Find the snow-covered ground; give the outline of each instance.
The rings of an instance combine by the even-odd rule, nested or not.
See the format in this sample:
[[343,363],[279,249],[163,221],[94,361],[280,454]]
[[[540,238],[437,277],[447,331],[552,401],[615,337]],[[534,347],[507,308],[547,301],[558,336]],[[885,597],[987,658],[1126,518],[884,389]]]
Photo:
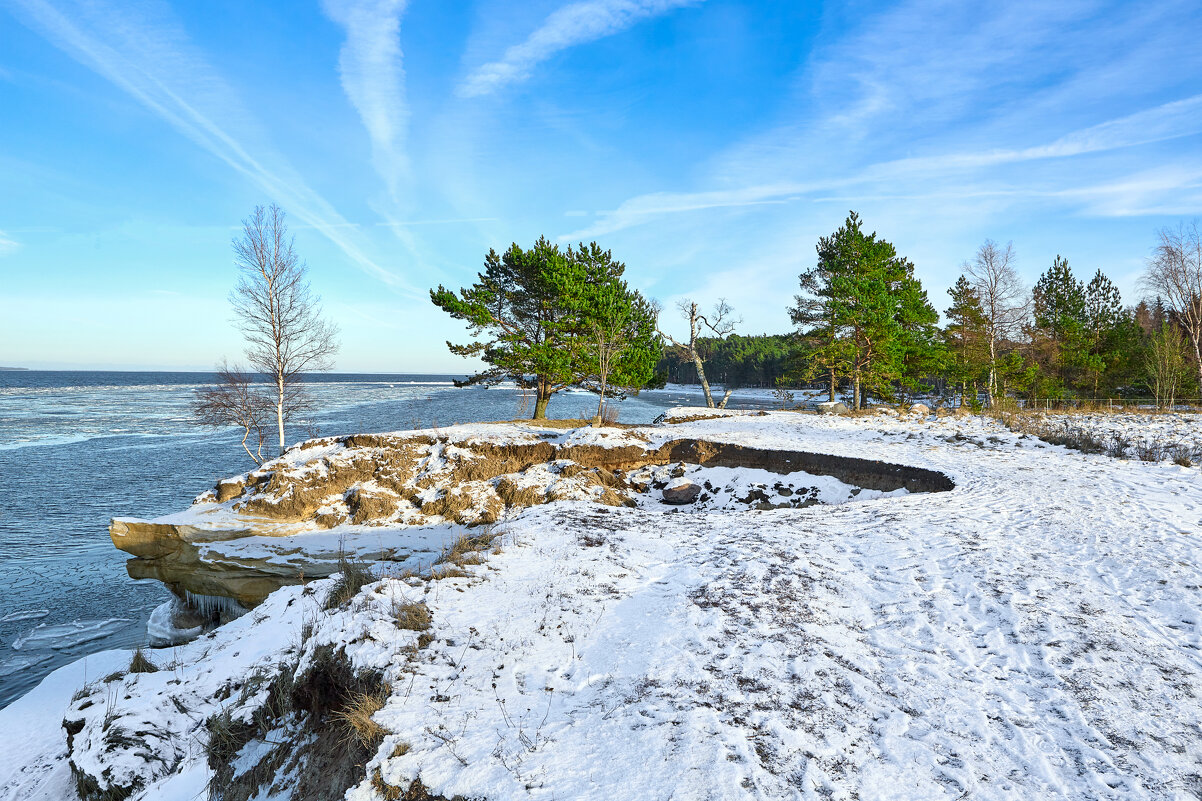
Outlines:
[[1088,432],[1108,445],[1119,437],[1129,442],[1132,450],[1138,445],[1159,445],[1165,452],[1162,458],[1169,458],[1174,445],[1183,445],[1197,453],[1196,460],[1202,460],[1202,414],[1189,412],[1153,413],[1122,412],[1118,413],[1052,413],[1031,415],[1037,420],[1051,426],[1067,427]]
[[[343,647],[357,668],[382,670],[392,694],[375,719],[388,733],[348,798],[364,801],[419,778],[432,794],[492,799],[731,798],[850,799],[1188,799],[1202,794],[1202,470],[1078,453],[1012,432],[992,421],[969,417],[932,421],[878,417],[851,419],[772,413],[730,415],[647,430],[650,437],[685,437],[883,460],[944,471],[958,486],[951,492],[903,494],[851,503],[765,510],[602,507],[585,501],[564,501],[527,509],[502,523],[500,547],[460,578],[393,577],[368,586],[344,610],[321,611],[329,580],[278,591],[253,612],[190,644],[151,655],[168,669],[97,682],[94,677],[128,663],[129,654],[96,655],[86,677],[77,665],[55,673],[30,695],[0,713],[0,800],[67,798],[63,719],[82,721],[72,752],[88,774],[144,778],[136,799],[196,798],[209,778],[204,719],[225,708],[248,716],[264,698],[229,691],[253,672],[305,660],[323,643]],[[394,623],[397,602],[426,604],[433,618],[427,642]],[[701,477],[741,492],[763,482],[751,472]],[[249,765],[262,744],[250,744],[238,756]],[[293,798],[286,782],[272,798]],[[139,733],[130,742],[105,732]]]

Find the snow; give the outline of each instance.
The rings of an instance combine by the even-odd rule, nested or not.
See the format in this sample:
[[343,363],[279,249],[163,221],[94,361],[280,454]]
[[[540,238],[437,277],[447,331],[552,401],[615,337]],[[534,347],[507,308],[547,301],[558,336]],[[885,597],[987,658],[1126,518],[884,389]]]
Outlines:
[[[691,466],[681,476],[723,490],[710,508],[606,507],[575,499],[529,508],[502,523],[500,547],[458,579],[382,579],[341,610],[318,612],[329,581],[279,590],[254,611],[187,645],[150,655],[171,668],[119,679],[115,725],[144,735],[151,748],[105,749],[101,731],[113,691],[93,683],[85,710],[68,700],[84,680],[76,662],[0,713],[0,744],[17,754],[0,772],[0,800],[52,798],[36,788],[65,775],[61,722],[66,712],[86,718],[73,757],[89,774],[146,778],[135,800],[195,796],[209,776],[202,749],[205,717],[223,708],[222,687],[267,665],[306,658],[316,644],[336,643],[358,667],[381,669],[392,687],[392,698],[374,718],[390,732],[366,770],[399,787],[419,776],[432,794],[485,798],[1184,799],[1202,794],[1202,470],[1083,454],[1015,433],[986,419],[842,418],[775,412],[739,414],[613,434],[612,441],[660,442],[682,437],[873,459],[943,471],[957,484],[952,492],[869,494],[825,477]],[[824,492],[835,504],[758,510],[721,501],[758,488],[786,500],[776,487]],[[432,641],[414,652],[415,632],[395,628],[390,611],[396,599],[425,602],[433,616]],[[366,780],[346,793],[351,801],[380,799]],[[299,630],[310,622],[311,642],[298,652]],[[90,676],[129,664],[126,652]],[[563,434],[593,441],[606,431]]]
[[1035,419],[1054,426],[1065,425],[1088,432],[1109,445],[1118,435],[1133,444],[1158,444],[1162,446],[1181,444],[1193,450],[1202,460],[1202,414],[1183,412],[1159,413],[1142,413],[1123,412],[1115,413],[1037,414]]
[[33,690],[0,711],[0,798],[4,801],[60,801],[74,797],[74,785],[67,762],[67,752],[61,721],[71,702],[72,694],[88,680],[128,665],[130,652],[117,650],[97,653],[58,669],[50,674]]

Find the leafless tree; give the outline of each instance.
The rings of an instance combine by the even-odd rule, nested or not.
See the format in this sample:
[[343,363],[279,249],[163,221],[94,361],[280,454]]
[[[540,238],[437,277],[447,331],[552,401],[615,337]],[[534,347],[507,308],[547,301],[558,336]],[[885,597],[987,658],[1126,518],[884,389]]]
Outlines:
[[708,331],[718,338],[722,338],[733,332],[734,328],[742,322],[740,318],[732,318],[733,309],[724,299],[720,299],[710,314],[702,314],[698,304],[687,298],[677,304],[683,318],[689,323],[689,336],[687,341],[682,343],[659,329],[660,336],[674,348],[681,359],[691,360],[694,364],[709,408],[724,408],[734,390],[726,387],[724,396],[720,402],[715,404],[705,372],[700,340]]
[[319,298],[312,293],[307,277],[307,266],[296,256],[292,237],[288,234],[284,212],[274,204],[268,208],[259,207],[244,221],[242,236],[232,242],[240,278],[230,296],[237,322],[247,343],[246,357],[251,366],[269,378],[273,386],[273,403],[277,427],[280,453],[285,449],[285,421],[306,404],[302,383],[305,373],[332,370],[332,359],[338,348],[337,328],[322,318]]
[[1159,232],[1159,242],[1147,264],[1142,280],[1142,285],[1149,295],[1159,296],[1183,328],[1192,346],[1194,358],[1202,383],[1202,233],[1196,220],[1187,226],[1183,224],[1174,229],[1164,228]]
[[1158,407],[1171,409],[1174,405],[1177,390],[1186,372],[1186,346],[1177,326],[1166,322],[1152,337],[1149,350],[1145,358],[1145,368],[1150,380]]
[[978,295],[985,318],[990,360],[988,383],[988,404],[993,407],[997,391],[997,368],[999,342],[1017,337],[1027,316],[1030,305],[1030,296],[1015,268],[1016,257],[1012,242],[1003,247],[988,238],[980,247],[972,260],[964,263],[963,269]]
[[[201,424],[215,427],[236,426],[241,427],[243,432],[241,444],[248,455],[256,464],[262,464],[264,447],[268,437],[268,425],[272,411],[271,399],[253,386],[253,375],[236,366],[231,367],[223,363],[217,372],[216,385],[203,387],[197,390],[192,408],[195,419]],[[250,446],[252,442],[256,446],[253,452]]]

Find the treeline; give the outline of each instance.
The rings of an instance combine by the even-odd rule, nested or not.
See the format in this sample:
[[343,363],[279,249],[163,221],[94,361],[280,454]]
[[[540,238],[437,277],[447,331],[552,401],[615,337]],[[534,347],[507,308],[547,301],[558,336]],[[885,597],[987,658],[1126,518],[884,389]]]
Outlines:
[[[490,250],[476,284],[455,292],[441,286],[431,292],[432,303],[466,324],[473,342],[449,345],[452,353],[481,359],[487,367],[461,384],[488,384],[511,380],[530,393],[535,418],[543,417],[553,395],[571,387],[584,387],[598,393],[597,423],[613,416],[605,400],[665,382],[700,383],[708,406],[723,406],[738,387],[824,386],[830,398],[845,397],[858,409],[870,398],[894,402],[932,394],[948,404],[991,405],[1014,399],[1152,398],[1160,405],[1198,396],[1202,370],[1202,236],[1196,226],[1162,231],[1141,283],[1149,299],[1125,306],[1116,285],[1099,269],[1085,281],[1058,255],[1029,290],[1017,276],[1014,248],[985,241],[948,293],[943,325],[911,262],[875,233],[868,233],[854,211],[837,231],[818,240],[816,264],[799,275],[798,292],[788,310],[796,330],[787,334],[740,336],[732,308],[723,300],[707,311],[689,298],[677,304],[689,335],[676,338],[660,327],[661,308],[624,281],[625,265],[593,242],[563,249],[542,237],[528,250],[514,244],[502,255]],[[709,382],[723,385],[724,395],[715,399]]]
[[[706,371],[713,382],[732,388],[761,387],[777,387],[788,373],[797,352],[797,338],[792,334],[767,334],[746,336],[733,333],[725,338],[705,337],[698,338],[698,348],[706,365]],[[661,358],[655,370],[667,383],[686,384],[697,384],[697,374],[692,361],[683,361],[671,353]]]
[[[1086,282],[1058,255],[1029,290],[1018,277],[1014,247],[985,241],[949,291],[943,322],[909,262],[888,242],[864,231],[860,217],[853,211],[839,230],[817,242],[817,265],[799,275],[799,292],[788,310],[797,330],[789,334],[699,339],[711,381],[731,386],[824,386],[831,398],[848,397],[857,408],[871,398],[900,401],[918,394],[935,395],[952,404],[991,405],[1006,399],[1150,399],[1161,405],[1199,396],[1202,367],[1202,239],[1196,226],[1162,231],[1141,283],[1150,298],[1125,306],[1116,285],[1099,269]],[[657,368],[667,381],[690,383],[696,379],[691,363],[668,352]]]

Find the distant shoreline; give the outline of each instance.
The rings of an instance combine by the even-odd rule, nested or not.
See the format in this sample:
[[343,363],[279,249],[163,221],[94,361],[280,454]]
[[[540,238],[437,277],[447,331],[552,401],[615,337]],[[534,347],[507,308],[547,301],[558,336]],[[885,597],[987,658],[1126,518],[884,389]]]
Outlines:
[[4,371],[8,372],[15,371],[28,371],[30,368],[16,367],[6,367],[0,366],[0,371]]

